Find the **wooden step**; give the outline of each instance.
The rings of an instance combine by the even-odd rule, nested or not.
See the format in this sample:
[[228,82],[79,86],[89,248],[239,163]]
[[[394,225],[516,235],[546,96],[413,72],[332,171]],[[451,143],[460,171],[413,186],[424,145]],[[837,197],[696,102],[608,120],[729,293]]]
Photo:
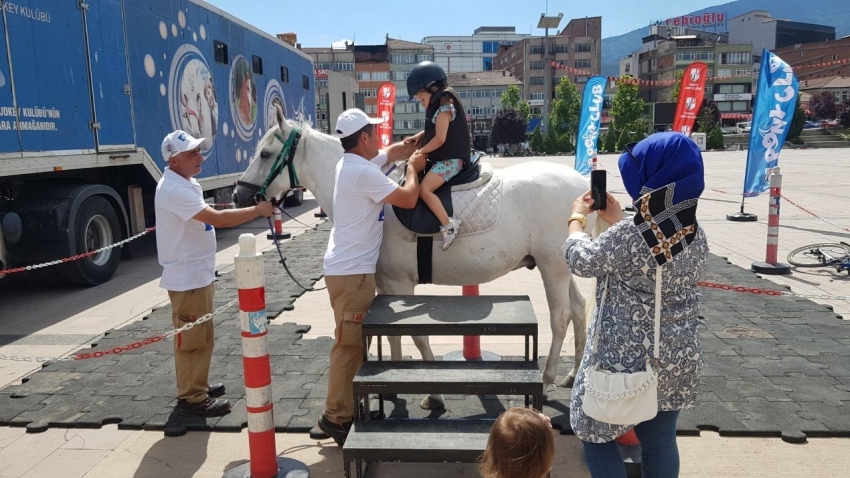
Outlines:
[[416,295],[410,296],[388,295],[378,295],[373,302],[370,310],[366,316],[363,325],[363,336],[452,335],[523,335],[537,337],[537,319],[528,296],[432,296]]
[[412,361],[365,361],[361,366],[354,380],[354,393],[362,395],[369,394],[417,394],[424,393],[466,395],[472,394],[487,395],[525,395],[540,396],[543,392],[542,374],[537,363],[528,361],[474,362]]
[[355,421],[343,447],[343,458],[347,477],[349,473],[352,462],[357,462],[357,476],[362,476],[361,463],[388,462],[449,463],[475,463],[485,449],[494,419],[478,419],[464,420],[450,419],[402,420],[386,419],[379,420]]

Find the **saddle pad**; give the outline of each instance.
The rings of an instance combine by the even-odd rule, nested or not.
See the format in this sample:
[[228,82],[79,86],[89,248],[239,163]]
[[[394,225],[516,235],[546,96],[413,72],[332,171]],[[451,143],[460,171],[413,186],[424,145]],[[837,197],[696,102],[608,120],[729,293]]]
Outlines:
[[[455,218],[459,218],[462,222],[460,230],[457,237],[461,237],[486,232],[493,228],[499,220],[501,212],[502,182],[502,176],[500,172],[494,172],[491,166],[483,162],[480,179],[466,185],[457,186],[452,188],[452,200]],[[420,236],[427,236],[440,237],[440,234],[418,234],[404,227],[395,215],[391,213],[392,206],[386,205],[390,210],[386,211],[385,216],[393,225],[393,229],[406,241],[413,242]],[[484,184],[485,174],[488,181]]]

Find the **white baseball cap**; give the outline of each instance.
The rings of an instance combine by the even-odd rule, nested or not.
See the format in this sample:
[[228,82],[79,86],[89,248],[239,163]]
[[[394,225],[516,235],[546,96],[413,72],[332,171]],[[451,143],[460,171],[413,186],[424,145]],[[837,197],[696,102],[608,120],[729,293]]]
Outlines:
[[166,163],[172,157],[181,153],[195,149],[199,147],[204,142],[206,138],[202,138],[196,139],[184,131],[180,130],[176,130],[165,137],[161,146],[161,153]]
[[338,117],[336,125],[336,132],[335,136],[339,138],[344,138],[350,136],[369,124],[381,124],[386,121],[382,118],[371,118],[360,109],[354,108],[342,112]]

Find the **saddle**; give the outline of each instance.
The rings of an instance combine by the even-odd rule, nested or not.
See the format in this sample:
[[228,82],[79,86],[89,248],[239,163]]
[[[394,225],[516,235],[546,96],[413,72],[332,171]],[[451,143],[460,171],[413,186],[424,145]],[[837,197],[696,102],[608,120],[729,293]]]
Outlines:
[[[404,227],[419,234],[434,234],[440,232],[440,223],[426,203],[420,198],[413,209],[405,209],[393,206],[394,212],[397,218]],[[481,152],[473,151],[469,166],[465,168],[449,181],[433,192],[440,200],[449,216],[453,216],[452,187],[472,183],[479,179],[481,168],[479,160]],[[421,182],[428,169],[418,174]],[[404,184],[404,175],[400,176],[399,186]]]

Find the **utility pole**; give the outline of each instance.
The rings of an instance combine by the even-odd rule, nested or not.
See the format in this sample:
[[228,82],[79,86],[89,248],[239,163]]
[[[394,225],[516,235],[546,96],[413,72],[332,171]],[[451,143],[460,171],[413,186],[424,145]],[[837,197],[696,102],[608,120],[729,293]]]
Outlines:
[[[557,28],[564,14],[560,13],[556,16],[547,16],[547,13],[542,13],[537,28],[543,28],[545,32],[544,37],[544,78],[545,96],[543,104],[543,117],[541,120],[543,134],[548,133],[548,125],[549,107],[551,100],[551,88],[552,84],[551,67],[551,61],[549,57],[549,51],[548,32],[550,28]],[[548,10],[548,0],[547,1],[547,12]]]

